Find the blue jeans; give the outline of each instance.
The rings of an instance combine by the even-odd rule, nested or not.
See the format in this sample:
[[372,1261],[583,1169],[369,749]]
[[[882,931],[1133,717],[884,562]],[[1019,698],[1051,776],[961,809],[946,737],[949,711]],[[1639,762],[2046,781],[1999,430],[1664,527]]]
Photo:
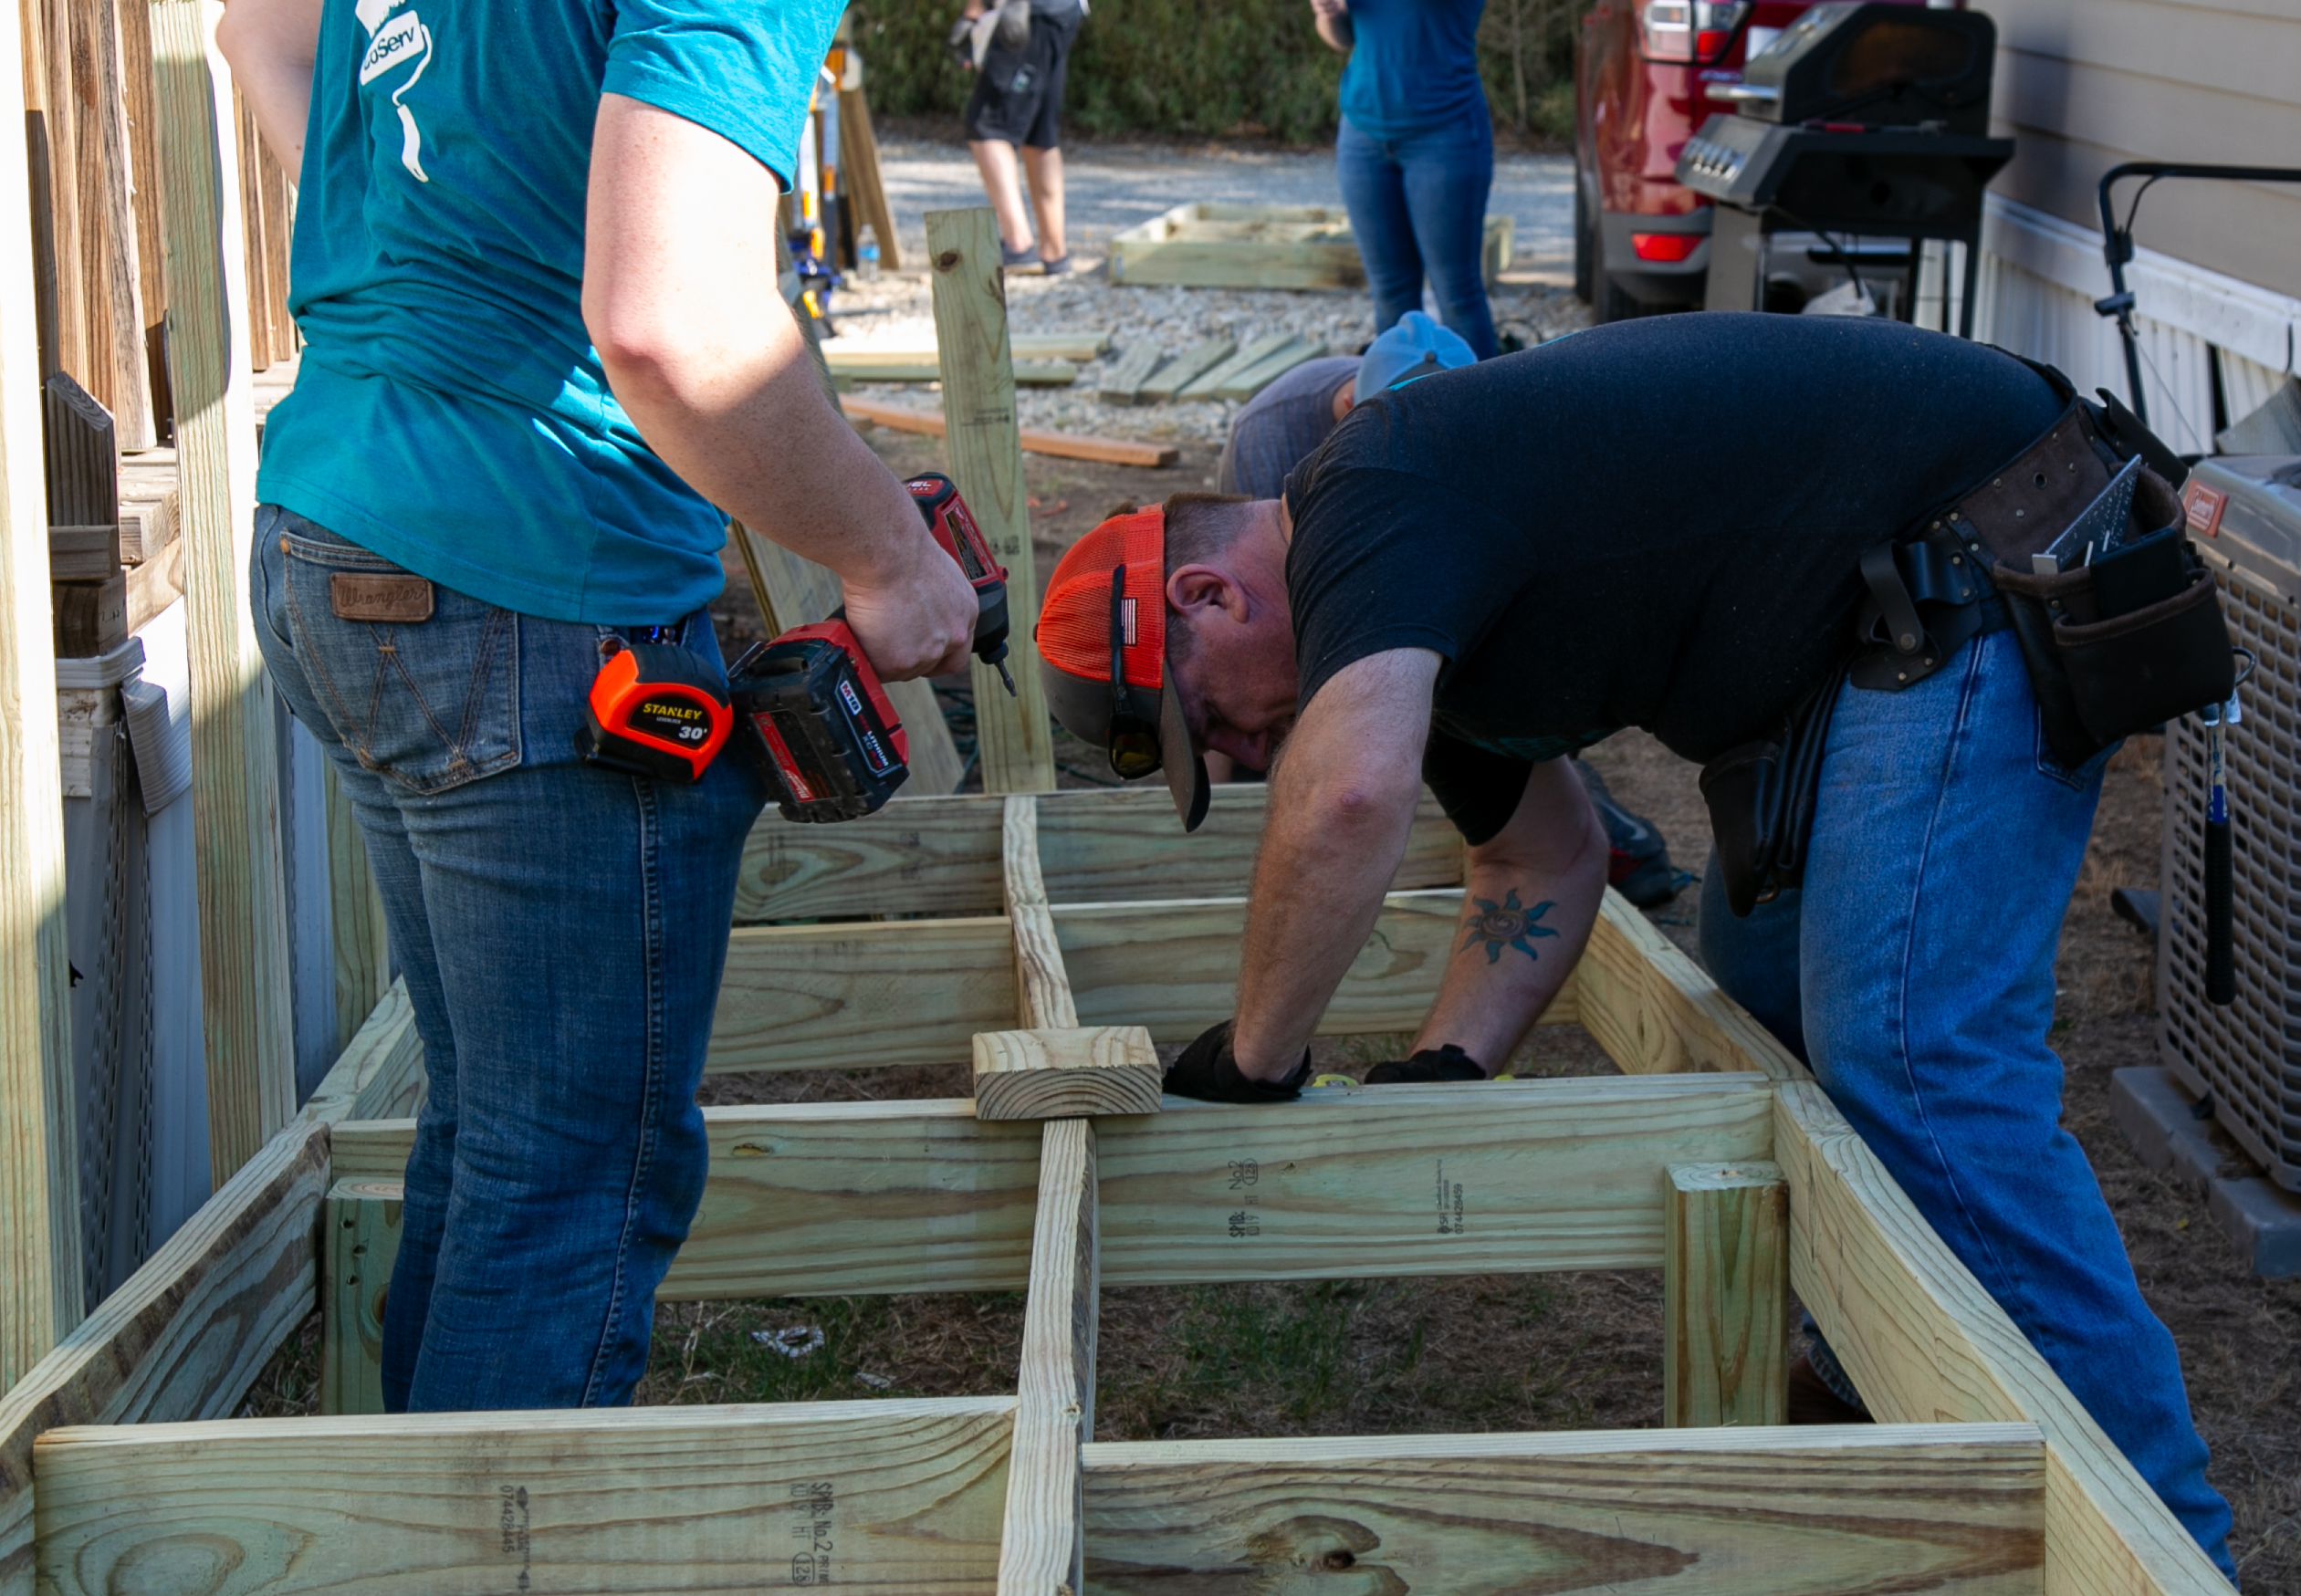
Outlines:
[[[407,1172],[402,1237],[384,1315],[383,1386],[392,1412],[621,1404],[644,1370],[655,1289],[684,1237],[702,1192],[708,1154],[695,1101],[727,945],[740,850],[764,796],[742,758],[720,757],[696,786],[674,786],[580,764],[570,744],[608,628],[524,617],[434,584],[434,614],[416,625],[341,620],[331,610],[330,576],[401,569],[301,517],[269,505],[258,509],[252,575],[258,639],[275,683],[333,760],[362,829],[424,1047],[429,1087]],[[707,615],[684,621],[685,645],[718,662]]]
[[2059,1125],[2063,1067],[2045,1043],[2055,1007],[2055,957],[2063,919],[2092,825],[2102,760],[2073,772],[2055,767],[2042,746],[2036,709],[2013,632],[1979,637],[1934,677],[1897,694],[1845,687],[1830,729],[1804,888],[1737,921],[1725,907],[1715,866],[1706,873],[1699,934],[1705,961],[1724,989],[1808,1061],[1825,1090],[1921,1213],[2226,1574],[2231,1511],[2205,1479],[2207,1452],[2191,1422],[2175,1344],[2142,1298],[2114,1220],[2079,1144]]
[[1482,101],[1472,115],[1455,124],[1388,141],[1377,140],[1344,118],[1336,139],[1337,178],[1375,298],[1376,333],[1387,329],[1407,312],[1420,308],[1426,272],[1446,325],[1462,338],[1481,360],[1497,354],[1496,339],[1480,269],[1485,213],[1494,167],[1490,123]]

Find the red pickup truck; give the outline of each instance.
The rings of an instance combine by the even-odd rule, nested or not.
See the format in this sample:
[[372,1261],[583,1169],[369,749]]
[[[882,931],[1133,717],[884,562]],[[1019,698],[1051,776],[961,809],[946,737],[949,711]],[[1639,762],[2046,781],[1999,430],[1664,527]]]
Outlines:
[[[1576,62],[1575,292],[1605,321],[1701,305],[1708,266],[1711,204],[1676,182],[1673,172],[1683,144],[1711,115],[1733,112],[1743,65],[1810,6],[1807,0],[1598,0],[1583,19]],[[1768,286],[1767,308],[1792,310],[1842,275],[1820,250],[1808,273],[1793,270]],[[1791,248],[1774,257],[1797,262],[1801,253]],[[1942,4],[1944,0],[1905,0],[1910,4]]]

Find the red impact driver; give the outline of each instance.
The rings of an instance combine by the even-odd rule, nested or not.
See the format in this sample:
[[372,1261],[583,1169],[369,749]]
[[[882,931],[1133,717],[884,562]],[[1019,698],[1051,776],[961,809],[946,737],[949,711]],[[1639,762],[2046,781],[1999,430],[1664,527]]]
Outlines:
[[[767,777],[783,816],[794,821],[830,822],[856,819],[879,810],[907,778],[907,738],[871,663],[847,625],[842,609],[820,622],[797,628],[746,652],[730,671],[729,693],[743,740]],[[1016,688],[1008,671],[1006,574],[949,478],[928,473],[905,483],[937,544],[956,560],[978,597],[978,614],[972,650],[984,663],[996,667],[1011,695]]]

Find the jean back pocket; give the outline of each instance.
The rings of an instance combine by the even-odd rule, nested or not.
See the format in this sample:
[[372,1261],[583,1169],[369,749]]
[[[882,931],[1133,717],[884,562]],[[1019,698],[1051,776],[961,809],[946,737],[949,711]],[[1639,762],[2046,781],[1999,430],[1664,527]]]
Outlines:
[[[434,584],[429,615],[418,620],[353,619],[339,612],[341,593],[378,585],[372,579],[407,579],[404,569],[334,536],[314,537],[282,530],[280,536],[291,641],[310,684],[343,740],[363,766],[416,794],[438,793],[512,767],[521,761],[518,681],[519,618],[517,613]],[[376,614],[374,607],[351,606],[355,613]]]

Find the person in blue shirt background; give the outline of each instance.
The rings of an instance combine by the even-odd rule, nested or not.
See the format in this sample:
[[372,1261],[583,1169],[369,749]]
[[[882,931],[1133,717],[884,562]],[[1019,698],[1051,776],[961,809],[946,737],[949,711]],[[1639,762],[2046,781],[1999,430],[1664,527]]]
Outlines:
[[295,388],[267,420],[251,571],[256,631],[274,683],[331,758],[361,823],[424,1048],[428,1090],[406,1175],[402,1238],[384,1315],[383,1387],[393,1412],[622,1404],[644,1370],[654,1293],[699,1203],[708,1155],[695,1096],[712,1026],[743,844],[765,796],[745,760],[723,756],[692,786],[585,765],[571,746],[604,646],[649,627],[720,667],[708,614],[729,515],[837,573],[852,626],[882,676],[903,679],[964,664],[978,603],[896,480],[824,399],[776,282],[775,215],[840,0],[233,0],[217,37],[266,140],[298,179],[290,306],[306,342]]
[[1491,126],[1476,61],[1476,33],[1485,0],[1310,0],[1319,35],[1331,47],[1349,57],[1342,79],[1336,154],[1338,180],[1374,295],[1377,334],[1422,304],[1426,275],[1443,320],[1482,360],[1497,354],[1496,336],[1480,268],[1485,210],[1493,171]]

